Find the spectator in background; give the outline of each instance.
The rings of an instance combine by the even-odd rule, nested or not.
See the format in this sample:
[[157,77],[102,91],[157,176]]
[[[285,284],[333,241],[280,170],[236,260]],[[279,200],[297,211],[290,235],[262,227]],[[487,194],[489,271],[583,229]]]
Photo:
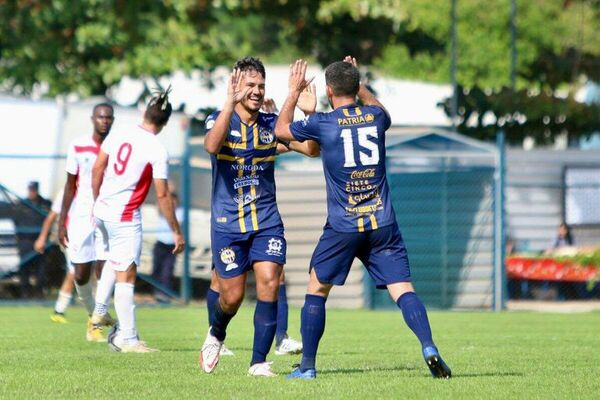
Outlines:
[[[172,289],[172,282],[176,256],[172,253],[175,246],[172,233],[167,221],[161,213],[159,217],[157,228],[157,240],[153,249],[153,272],[152,277],[165,288]],[[171,197],[177,220],[181,224],[183,220],[183,209],[179,204],[178,196],[175,192],[171,192]],[[154,296],[157,302],[164,303],[168,303],[169,299],[164,293],[157,289],[154,289]]]
[[[22,200],[17,206],[17,210],[15,219],[17,246],[21,262],[21,266],[19,271],[20,279],[21,298],[31,297],[32,295],[38,298],[43,298],[44,293],[43,289],[45,281],[45,257],[36,252],[34,248],[34,244],[41,230],[44,220],[50,209],[51,205],[50,201],[42,197],[39,193],[39,184],[36,180],[28,183],[28,191],[27,198]],[[35,287],[31,286],[30,279],[31,275],[35,275]]]
[[569,227],[566,223],[562,222],[559,226],[558,230],[558,234],[552,246],[552,250],[556,250],[561,248],[566,247],[574,246],[574,241],[570,231]]
[[[67,258],[66,262],[67,266],[67,273],[64,278],[60,288],[54,309],[54,313],[49,317],[53,322],[60,323],[67,323],[65,315],[66,310],[71,302],[75,276],[73,266]],[[56,196],[52,204],[51,209],[45,219],[40,233],[34,244],[35,251],[42,255],[47,251],[46,247],[52,226],[60,214],[61,210],[64,191],[60,190]]]

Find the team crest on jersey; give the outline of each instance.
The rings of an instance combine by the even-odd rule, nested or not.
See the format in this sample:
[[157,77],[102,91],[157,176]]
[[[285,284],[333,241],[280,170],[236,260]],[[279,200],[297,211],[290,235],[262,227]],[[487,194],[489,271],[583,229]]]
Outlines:
[[206,121],[206,130],[209,130],[213,128],[215,124],[216,121],[214,119],[210,119]]
[[271,130],[263,128],[260,128],[259,133],[259,139],[262,144],[269,144],[273,143],[274,139],[274,136]]
[[281,239],[274,238],[270,238],[268,242],[268,247],[266,251],[266,254],[274,256],[281,256],[282,254],[283,243]]

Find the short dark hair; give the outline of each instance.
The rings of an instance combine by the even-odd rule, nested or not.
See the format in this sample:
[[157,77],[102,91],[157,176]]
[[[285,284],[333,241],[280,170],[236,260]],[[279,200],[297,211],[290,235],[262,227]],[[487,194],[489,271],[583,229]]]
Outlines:
[[96,104],[93,108],[93,112],[92,115],[94,115],[99,108],[109,108],[114,114],[114,109],[112,105],[110,103],[106,102]]
[[241,59],[236,62],[233,69],[238,69],[243,72],[246,71],[255,71],[259,73],[266,79],[266,72],[263,64],[260,59],[248,56]]
[[144,119],[157,126],[162,126],[167,124],[172,112],[172,106],[169,101],[168,97],[171,91],[171,85],[165,90],[158,90],[151,99],[144,113]]
[[332,88],[334,96],[354,96],[358,93],[360,82],[360,75],[358,69],[348,62],[342,61],[337,61],[328,66],[325,71],[325,76],[326,84]]

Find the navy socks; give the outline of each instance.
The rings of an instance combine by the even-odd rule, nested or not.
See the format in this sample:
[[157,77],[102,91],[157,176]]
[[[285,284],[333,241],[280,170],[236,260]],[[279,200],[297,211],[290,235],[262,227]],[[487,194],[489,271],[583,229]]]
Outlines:
[[396,303],[401,310],[406,323],[415,334],[421,343],[423,348],[431,346],[434,346],[431,330],[425,307],[418,297],[414,292],[408,292],[399,297]]
[[208,322],[209,326],[213,326],[214,317],[215,303],[218,301],[219,297],[219,292],[217,292],[211,288],[209,287],[206,294],[206,298],[208,314]]
[[214,312],[213,322],[211,330],[211,334],[217,338],[221,342],[225,340],[227,327],[232,318],[235,316],[235,313],[231,314],[228,314],[223,311],[218,301],[216,301],[213,308]]
[[323,334],[325,328],[326,314],[325,306],[326,298],[319,296],[307,294],[305,298],[305,302],[301,312],[301,330],[303,346],[303,354],[300,369],[303,372],[309,369],[315,369],[316,355],[319,342]]
[[261,363],[266,361],[266,357],[270,349],[274,339],[277,326],[277,315],[278,311],[277,306],[277,302],[268,302],[257,300],[254,317],[254,339],[252,359],[250,365]]
[[281,283],[279,287],[277,307],[277,319],[276,340],[276,344],[278,346],[285,337],[287,333],[288,327],[288,308],[286,288],[285,284]]

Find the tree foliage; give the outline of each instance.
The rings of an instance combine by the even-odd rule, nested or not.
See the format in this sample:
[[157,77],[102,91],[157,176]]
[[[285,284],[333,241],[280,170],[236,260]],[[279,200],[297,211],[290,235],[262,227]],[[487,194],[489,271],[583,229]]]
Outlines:
[[[237,58],[250,54],[258,55],[267,61],[288,63],[291,59],[301,56],[325,65],[348,54],[354,55],[375,74],[386,74],[402,78],[447,83],[450,76],[450,0],[170,0],[156,1],[132,0],[4,0],[0,4],[0,80],[4,89],[27,93],[41,84],[47,85],[49,96],[74,92],[82,95],[103,94],[123,77],[156,77],[178,69],[188,72],[197,69],[209,71],[219,65],[231,65]],[[600,0],[517,0],[517,91],[509,95],[510,73],[510,0],[458,0],[457,4],[458,62],[458,80],[464,90],[460,96],[462,131],[487,138],[491,129],[488,125],[477,125],[478,116],[492,111],[497,121],[503,121],[503,116],[518,113],[526,115],[528,123],[514,132],[526,132],[543,112],[552,112],[552,118],[565,114],[568,122],[581,116],[588,122],[558,125],[549,130],[551,136],[565,129],[570,132],[589,128],[594,110],[580,111],[572,96],[585,79],[600,81]],[[549,133],[543,123],[534,130],[544,137]]]

